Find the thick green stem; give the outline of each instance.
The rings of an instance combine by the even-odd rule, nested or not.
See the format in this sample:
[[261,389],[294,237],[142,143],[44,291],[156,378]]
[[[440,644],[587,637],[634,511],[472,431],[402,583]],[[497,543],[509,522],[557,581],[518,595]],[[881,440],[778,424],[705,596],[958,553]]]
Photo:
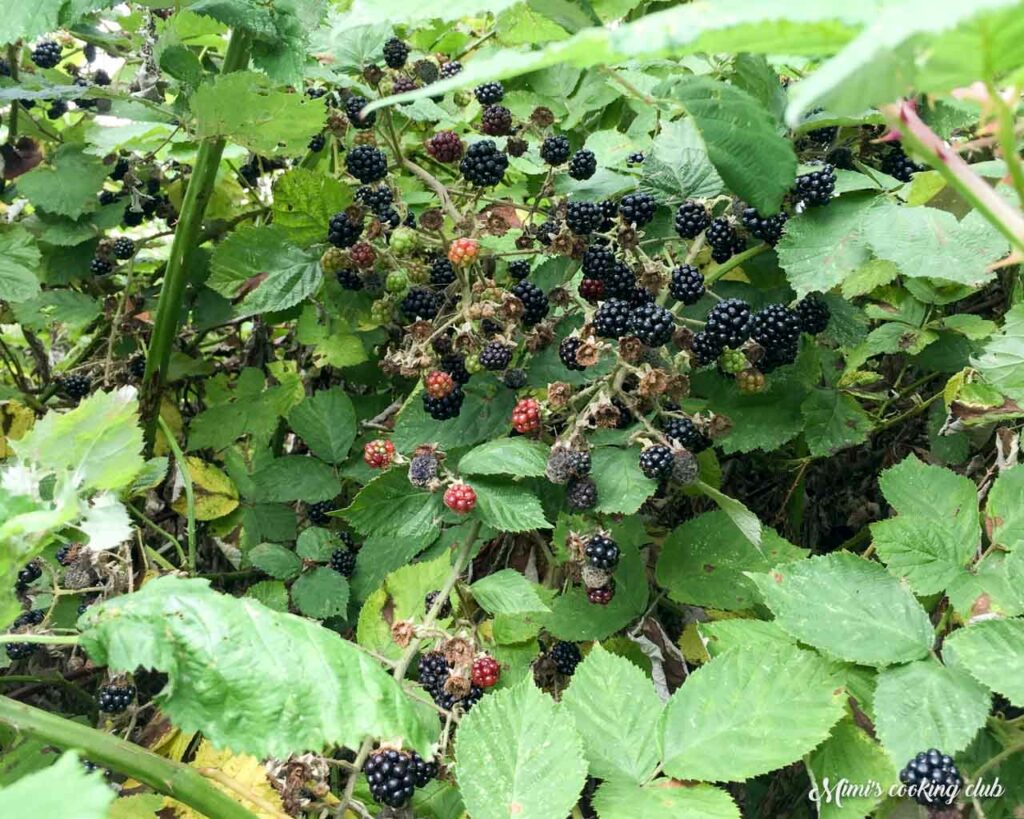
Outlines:
[[767,244],[761,244],[746,250],[732,257],[705,276],[705,284],[710,285],[717,281],[733,269],[740,266],[750,259],[755,257],[771,249]]
[[78,637],[74,635],[43,635],[28,633],[12,633],[8,634],[0,634],[0,643],[11,644],[20,643],[50,645],[76,645],[78,642]]
[[80,750],[90,761],[115,770],[149,786],[158,792],[170,796],[212,819],[255,819],[254,815],[213,785],[194,769],[180,763],[165,759],[117,737],[18,702],[0,695],[0,721],[23,733],[64,749]]
[[[160,401],[171,351],[179,323],[187,274],[186,258],[195,248],[207,206],[212,193],[225,143],[223,138],[204,141],[198,151],[192,174],[185,193],[164,276],[148,353],[142,393],[142,410],[145,420],[147,450],[151,451],[155,433]],[[232,33],[223,62],[222,73],[227,74],[245,68],[249,62],[250,38],[246,32],[236,29]]]
[[[20,44],[9,44],[7,47],[7,59],[11,80],[18,83],[21,48]],[[8,136],[7,141],[12,144],[16,141],[18,129],[18,120],[20,103],[17,101],[12,101],[8,118]]]

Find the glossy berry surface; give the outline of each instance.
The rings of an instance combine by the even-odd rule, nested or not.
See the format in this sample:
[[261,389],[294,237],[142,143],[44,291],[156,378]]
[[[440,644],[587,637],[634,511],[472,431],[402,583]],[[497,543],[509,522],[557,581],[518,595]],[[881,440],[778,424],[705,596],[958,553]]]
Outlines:
[[646,477],[659,480],[671,476],[673,458],[671,450],[667,446],[661,445],[653,445],[642,451],[639,457],[639,464],[641,471]]
[[466,238],[455,239],[450,245],[448,252],[448,259],[453,265],[460,266],[464,266],[469,264],[478,256],[480,247],[479,242],[474,239]]
[[673,224],[677,233],[681,238],[692,239],[696,237],[710,225],[711,219],[706,206],[694,201],[688,201],[679,205],[676,211]]
[[391,464],[395,454],[395,448],[393,444],[390,440],[382,439],[376,439],[365,444],[363,452],[364,462],[372,468],[385,468]]
[[124,711],[130,706],[136,695],[136,687],[129,685],[109,685],[101,688],[97,697],[97,707],[101,712],[113,714],[120,713]]
[[598,533],[591,536],[587,541],[584,551],[588,564],[595,568],[607,571],[613,570],[618,564],[620,557],[620,551],[616,542],[606,535]]
[[443,501],[446,506],[453,511],[459,514],[467,514],[475,508],[477,499],[475,491],[469,485],[461,483],[455,483],[448,487],[445,492],[443,497]]
[[481,688],[488,688],[494,686],[499,681],[501,668],[498,662],[492,657],[487,656],[478,658],[474,661],[471,670],[471,680],[473,684]]
[[416,766],[410,754],[391,749],[371,753],[367,758],[363,768],[373,799],[377,802],[393,808],[401,808],[411,799],[416,787]]
[[699,269],[689,264],[684,264],[673,268],[669,285],[669,292],[672,297],[686,305],[696,304],[706,293],[704,278]]
[[595,154],[591,151],[586,149],[582,149],[575,152],[570,158],[568,172],[571,177],[577,180],[585,180],[591,178],[597,170],[597,160]]
[[460,163],[460,170],[465,179],[476,187],[488,187],[496,185],[501,181],[508,167],[508,157],[499,151],[495,143],[491,140],[481,140],[470,145]]
[[563,136],[546,136],[542,142],[540,149],[540,157],[548,164],[554,166],[563,164],[569,159],[570,153],[570,144],[568,138]]
[[356,567],[356,554],[345,548],[339,548],[332,552],[329,563],[331,568],[341,574],[346,578],[350,578],[354,572]]
[[919,804],[928,807],[951,805],[964,784],[963,778],[953,760],[949,755],[941,753],[938,749],[933,748],[918,754],[906,764],[899,774],[900,781],[907,789],[908,794]]
[[573,643],[563,641],[559,641],[553,645],[549,652],[549,655],[553,661],[558,672],[567,676],[571,676],[582,659],[580,651],[577,645]]
[[425,143],[427,153],[436,160],[443,163],[454,163],[463,157],[464,147],[461,139],[457,133],[445,130],[433,135]]
[[518,432],[523,434],[535,431],[540,428],[540,406],[537,400],[533,398],[524,398],[517,403],[512,412],[512,426]]

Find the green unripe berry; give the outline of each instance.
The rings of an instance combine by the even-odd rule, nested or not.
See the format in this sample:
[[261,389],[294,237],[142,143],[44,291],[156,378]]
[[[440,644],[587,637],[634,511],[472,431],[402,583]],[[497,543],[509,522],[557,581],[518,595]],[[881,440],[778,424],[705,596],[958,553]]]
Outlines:
[[389,301],[385,299],[380,299],[373,302],[370,313],[371,320],[378,325],[385,324],[390,320],[392,311],[391,305]]
[[475,374],[481,372],[483,368],[480,362],[479,355],[475,353],[466,357],[465,364],[466,370],[471,374]]
[[385,283],[385,289],[390,293],[399,294],[407,290],[409,283],[408,275],[403,271],[397,270],[389,273]]
[[742,351],[729,349],[722,354],[719,360],[719,364],[723,372],[730,374],[735,374],[741,372],[749,367],[749,362]]
[[474,98],[470,90],[462,89],[454,93],[453,98],[456,105],[460,106],[465,106],[470,104]]
[[390,246],[392,251],[397,254],[402,254],[410,252],[416,247],[417,241],[417,234],[415,230],[409,227],[401,226],[393,230],[390,239]]
[[326,250],[321,257],[320,262],[321,268],[326,275],[335,275],[341,270],[350,265],[348,258],[344,250],[336,247],[331,247]]

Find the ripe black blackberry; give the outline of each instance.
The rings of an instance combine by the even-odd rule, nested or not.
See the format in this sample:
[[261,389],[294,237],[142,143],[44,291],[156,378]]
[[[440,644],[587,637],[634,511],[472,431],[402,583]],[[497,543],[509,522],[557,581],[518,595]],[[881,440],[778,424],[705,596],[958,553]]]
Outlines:
[[831,315],[828,305],[815,293],[810,293],[797,303],[795,310],[799,320],[801,328],[804,332],[814,335],[824,331],[828,325]]
[[796,197],[811,206],[827,205],[830,200],[835,188],[836,178],[834,165],[825,163],[811,173],[798,176],[795,181],[793,191]]
[[71,375],[60,378],[59,385],[62,392],[71,399],[79,400],[87,396],[91,389],[91,380],[88,376],[80,375]]
[[630,318],[629,331],[646,345],[650,347],[657,347],[670,342],[675,329],[673,315],[669,310],[654,303],[649,302],[636,307],[632,312]]
[[589,475],[592,467],[590,452],[587,450],[574,450],[570,455],[567,463],[567,467],[571,475],[577,477],[583,477]]
[[524,304],[524,311],[522,317],[523,324],[528,327],[534,326],[545,318],[549,314],[550,306],[548,298],[541,289],[528,280],[522,280],[512,287],[511,292]]
[[4,648],[9,659],[13,661],[27,658],[33,655],[39,646],[32,643],[6,643]]
[[382,210],[376,215],[387,233],[388,232],[398,227],[402,222],[402,218],[398,211],[390,207]]
[[112,80],[109,74],[105,70],[99,69],[94,72],[92,78],[93,83],[98,86],[105,87],[111,85]]
[[918,753],[899,773],[899,779],[908,789],[909,794],[918,804],[928,807],[936,807],[951,804],[963,786],[963,779],[952,758],[933,748],[925,752]]
[[757,368],[760,373],[765,374],[770,373],[778,368],[795,362],[799,349],[798,344],[794,342],[792,344],[768,348],[765,350],[765,354],[757,363]]
[[509,109],[499,104],[488,105],[484,110],[482,115],[480,128],[483,133],[493,136],[503,136],[508,134],[512,128],[512,115]]
[[697,454],[709,448],[711,444],[710,440],[702,431],[697,428],[692,419],[684,417],[668,417],[663,420],[661,427],[666,436],[675,441],[692,453]]
[[672,297],[686,305],[696,304],[705,294],[704,278],[699,269],[692,265],[684,264],[673,268],[669,285],[669,292]]
[[428,761],[421,758],[415,751],[409,752],[412,760],[415,783],[416,787],[424,787],[432,780],[437,777],[439,770],[438,762],[432,760]]
[[602,224],[601,229],[603,231],[611,230],[615,225],[615,221],[618,214],[618,204],[615,200],[609,199],[601,201],[600,205],[604,214],[605,220]]
[[352,576],[356,567],[356,557],[355,553],[345,548],[340,548],[333,551],[330,558],[330,568],[347,578]]
[[345,162],[347,171],[362,183],[367,184],[383,179],[387,173],[387,156],[381,149],[368,145],[357,145],[347,152]]
[[24,566],[17,574],[16,579],[15,590],[19,592],[26,590],[30,585],[42,576],[42,570],[39,564],[33,561]]
[[[434,590],[426,594],[424,602],[424,613],[429,612],[440,594],[440,590]],[[438,611],[437,617],[441,619],[446,619],[452,615],[452,608],[450,600],[446,599],[441,606]],[[445,681],[442,678],[441,683]]]
[[375,212],[383,211],[392,205],[394,200],[394,195],[391,189],[385,185],[362,185],[356,190],[355,199],[366,207]]
[[504,327],[501,322],[496,319],[489,317],[484,317],[480,323],[480,330],[484,337],[490,338],[502,331]]
[[515,281],[521,281],[529,276],[531,269],[530,262],[526,260],[516,260],[509,263],[507,268],[507,272],[510,278]]
[[653,445],[643,450],[639,457],[639,466],[642,472],[646,477],[659,480],[667,478],[671,475],[673,464],[673,456],[669,447],[662,445]]
[[540,156],[548,165],[557,166],[563,164],[568,160],[571,150],[569,141],[567,137],[559,135],[548,135],[542,142],[540,149]]
[[426,288],[419,287],[411,289],[403,299],[400,306],[403,313],[408,317],[412,319],[420,318],[425,319],[431,319],[435,318],[440,308],[440,300],[438,294]]
[[573,643],[562,641],[555,643],[549,651],[549,655],[554,662],[557,671],[566,676],[572,676],[578,664],[581,662],[582,658],[580,651],[577,645]]
[[[423,653],[418,662],[418,677],[422,686],[431,693],[441,690],[450,673],[450,666],[442,653],[437,651]],[[427,595],[428,602],[425,609],[429,611],[433,604],[432,595],[436,598],[438,592],[434,591]],[[450,613],[450,604],[448,615],[440,615],[446,618]]]
[[500,341],[491,341],[482,349],[479,355],[479,363],[485,370],[496,371],[505,370],[511,361],[513,349]]
[[905,183],[910,182],[914,173],[924,170],[924,166],[917,163],[910,159],[903,150],[901,145],[897,143],[892,146],[882,159],[881,168],[882,172]]
[[613,251],[606,246],[591,244],[585,249],[581,259],[581,267],[586,278],[604,280],[609,272],[613,269],[617,261]]
[[711,218],[705,205],[695,201],[686,201],[678,206],[674,220],[674,226],[677,233],[681,238],[693,239],[711,225]]
[[452,60],[443,64],[440,68],[440,73],[439,75],[441,79],[447,79],[455,76],[462,71],[463,66],[458,60]]
[[583,511],[591,509],[597,504],[598,496],[596,484],[590,477],[578,477],[570,479],[567,487],[566,498],[569,508],[575,511]]
[[376,116],[376,112],[371,112],[363,116],[362,111],[368,104],[368,100],[360,95],[354,95],[345,100],[345,111],[351,125],[355,128],[361,130],[372,128],[375,122]]
[[308,504],[307,509],[307,516],[312,523],[318,526],[327,526],[332,520],[329,514],[337,508],[335,503],[331,500],[327,500]]
[[101,276],[109,274],[113,269],[113,265],[108,259],[97,256],[92,259],[90,263],[90,271],[95,275]]
[[591,178],[596,171],[597,167],[596,157],[592,151],[585,149],[580,149],[573,154],[570,160],[569,165],[568,172],[571,177],[577,180],[585,180]]
[[440,707],[446,710],[452,710],[457,706],[464,712],[468,712],[473,706],[479,702],[483,695],[483,689],[477,686],[472,685],[469,692],[461,698],[457,698],[453,695],[442,690],[434,695],[434,701]]
[[140,380],[144,377],[146,365],[146,359],[144,354],[137,354],[129,360],[127,369],[130,375],[136,380]]
[[703,332],[715,339],[724,347],[735,348],[739,347],[749,338],[752,318],[750,306],[742,299],[730,298],[717,303],[712,307],[707,316],[706,324]]
[[478,86],[474,89],[474,94],[476,98],[481,105],[490,105],[499,103],[503,100],[504,94],[504,85],[499,81],[495,81],[482,84]]
[[55,67],[61,60],[62,48],[56,41],[50,40],[41,41],[31,52],[31,59],[33,63],[41,68],[47,69]]
[[117,685],[108,685],[100,688],[97,698],[97,707],[101,712],[114,714],[123,712],[130,706],[136,695],[136,686],[128,685],[123,686]]
[[72,544],[68,543],[61,546],[56,553],[55,556],[56,561],[62,566],[66,567],[72,563],[71,554],[72,550],[75,549],[76,544]]
[[372,796],[377,803],[396,808],[404,807],[415,791],[416,767],[412,759],[408,754],[392,749],[386,749],[369,754],[363,768]]
[[423,408],[433,420],[443,421],[455,418],[460,414],[465,395],[460,385],[456,384],[453,390],[447,395],[440,398],[434,398],[426,392],[422,393]]
[[383,47],[383,54],[385,62],[388,67],[395,69],[401,68],[405,64],[411,48],[403,41],[396,37],[391,37],[385,43]]
[[47,111],[47,117],[52,120],[60,119],[68,110],[68,104],[63,100],[54,100],[51,104]]
[[462,385],[466,384],[470,378],[470,374],[465,365],[465,356],[459,353],[452,353],[443,356],[440,362],[439,368],[449,374],[457,384]]
[[518,368],[514,368],[506,371],[503,376],[502,380],[506,387],[513,390],[517,390],[526,385],[528,379],[525,370]]
[[98,196],[98,201],[101,206],[104,206],[112,204],[119,198],[119,194],[108,190],[102,190]]
[[437,475],[438,465],[438,460],[436,456],[431,453],[415,455],[410,462],[408,475],[410,481],[414,486],[423,487],[427,486]]
[[755,208],[749,207],[744,209],[742,216],[744,226],[750,234],[772,246],[776,244],[782,236],[785,224],[788,219],[788,214],[784,211],[767,217],[761,216]]
[[133,240],[127,237],[119,237],[114,241],[112,249],[114,255],[117,259],[124,260],[132,258],[135,253],[135,244]]
[[[44,618],[44,612],[40,609],[24,612],[16,617],[11,626],[11,631],[16,631],[24,627],[41,624]],[[24,659],[31,656],[39,646],[32,643],[5,643],[5,649],[8,656],[11,660]]]
[[460,171],[465,179],[476,187],[484,187],[496,185],[500,183],[508,166],[508,157],[500,151],[492,140],[481,140],[469,146],[460,164]]
[[750,330],[750,337],[766,350],[794,347],[798,341],[801,328],[801,323],[796,312],[780,304],[770,304],[753,315]]
[[584,550],[587,561],[594,568],[606,571],[612,571],[618,564],[620,557],[620,550],[616,542],[611,537],[598,533],[591,536],[588,540]]
[[430,277],[430,283],[435,286],[446,286],[456,281],[456,273],[453,265],[446,257],[438,256],[431,262]]
[[543,246],[551,246],[553,238],[559,234],[561,230],[561,226],[559,222],[549,219],[542,223],[537,229],[536,236]]
[[582,371],[586,367],[577,361],[577,353],[582,344],[582,340],[577,336],[568,336],[561,341],[559,348],[559,356],[562,362],[567,369],[575,371]]
[[737,247],[739,239],[734,227],[726,217],[717,217],[711,221],[705,232],[705,237],[712,250],[712,257],[717,262],[722,263],[732,256]]
[[340,248],[350,248],[359,240],[364,228],[363,222],[353,220],[348,213],[343,211],[335,214],[329,221],[327,240],[333,245]]
[[641,192],[635,192],[622,197],[619,204],[619,212],[625,222],[640,227],[647,224],[653,219],[657,206],[655,199],[651,195]]
[[623,337],[628,331],[632,310],[629,303],[619,298],[610,298],[601,304],[596,311],[593,320],[595,330],[598,336],[604,338],[617,339]]
[[572,232],[578,235],[585,235],[599,228],[603,220],[603,214],[599,204],[593,202],[577,201],[569,201],[566,208],[566,223]]
[[349,267],[344,267],[336,271],[336,279],[342,288],[351,291],[358,291],[363,289],[364,283],[357,269]]
[[645,159],[645,154],[642,152],[635,152],[630,154],[626,157],[626,161],[627,165],[635,165],[642,164]]

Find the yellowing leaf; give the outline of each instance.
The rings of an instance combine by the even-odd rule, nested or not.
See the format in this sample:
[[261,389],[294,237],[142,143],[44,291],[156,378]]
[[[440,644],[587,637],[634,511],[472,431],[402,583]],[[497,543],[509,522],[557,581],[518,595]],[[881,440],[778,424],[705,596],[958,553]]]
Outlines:
[[[181,413],[175,402],[164,396],[161,402],[160,416],[174,434],[177,440],[182,440],[182,435],[184,424]],[[159,456],[168,455],[171,451],[164,432],[158,427],[154,441],[154,455]]]
[[[195,501],[195,516],[198,521],[212,520],[225,516],[238,507],[238,491],[231,479],[220,469],[194,456],[186,456],[186,463],[191,476]],[[187,515],[187,496],[183,490],[172,504],[172,508],[181,515]]]
[[10,457],[13,453],[8,444],[8,440],[18,440],[32,427],[35,421],[35,414],[31,409],[17,401],[13,400],[0,403],[0,459]]
[[[226,750],[218,750],[204,739],[190,765],[204,773],[209,773],[212,784],[229,795],[247,809],[262,819],[284,819],[288,816],[284,811],[280,796],[268,782],[264,768],[256,757],[242,754],[236,755]],[[163,806],[172,808],[180,819],[207,819],[204,815],[167,796]]]

